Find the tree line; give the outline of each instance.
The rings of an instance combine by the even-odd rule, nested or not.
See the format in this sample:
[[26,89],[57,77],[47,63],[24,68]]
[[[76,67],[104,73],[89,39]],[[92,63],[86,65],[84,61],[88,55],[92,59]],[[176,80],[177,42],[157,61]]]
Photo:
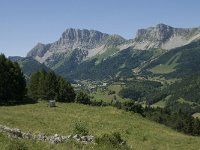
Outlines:
[[194,118],[191,114],[183,112],[180,108],[177,112],[175,112],[167,108],[155,108],[148,106],[144,107],[140,104],[136,102],[132,101],[128,101],[126,102],[116,102],[112,104],[109,104],[119,109],[121,109],[132,112],[137,113],[141,115],[146,118],[159,123],[162,124],[163,124],[177,131],[187,134],[195,136],[199,136],[200,134],[200,121],[198,118]]
[[45,70],[41,70],[32,74],[28,83],[28,96],[34,99],[49,100],[55,99],[56,100],[62,102],[73,102],[75,98],[76,95],[74,90],[70,83],[60,76],[57,76],[54,72],[50,71],[51,72],[46,72]]
[[23,99],[26,93],[26,81],[24,76],[18,64],[19,63],[13,62],[11,61],[6,58],[5,55],[1,54],[0,57],[0,101],[1,103],[5,103],[9,101],[19,101]]
[[31,75],[30,79],[26,80],[23,73],[20,68],[20,67],[17,62],[12,62],[12,61],[6,58],[4,54],[0,54],[0,104],[7,104],[5,105],[20,103],[25,103],[31,100],[37,101],[38,100],[56,100],[60,102],[74,102],[86,104],[90,103],[90,98],[86,93],[82,92],[75,93],[74,89],[71,84],[62,77],[57,75],[52,71],[45,71],[44,69],[36,72]]

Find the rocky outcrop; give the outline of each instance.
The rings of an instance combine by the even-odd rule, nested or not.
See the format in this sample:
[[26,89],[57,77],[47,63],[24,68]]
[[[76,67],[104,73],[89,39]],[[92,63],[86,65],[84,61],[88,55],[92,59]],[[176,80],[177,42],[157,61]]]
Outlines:
[[50,44],[46,44],[38,43],[27,55],[28,57],[32,57],[42,63],[46,61],[47,59],[52,58],[53,55],[61,54],[66,55],[73,51],[73,50],[78,48],[79,49],[86,50],[88,51],[102,45],[106,39],[109,35],[98,31],[92,30],[82,29],[84,30],[70,28],[70,29],[65,30],[59,40],[55,42]]
[[154,48],[156,48],[171,49],[185,45],[195,40],[200,39],[200,28],[174,28],[170,26],[163,24],[159,24],[155,26],[157,27],[152,27],[145,29],[139,29],[137,33],[137,35],[135,39],[130,42],[132,43],[131,46],[132,46],[136,49],[140,49],[144,50]]
[[46,141],[54,144],[68,142],[66,141],[72,140],[76,140],[74,141],[80,142],[84,144],[94,143],[94,136],[89,135],[83,136],[77,134],[73,136],[69,135],[70,136],[63,136],[56,134],[52,136],[47,136],[46,134],[42,133],[37,134],[33,134],[30,132],[23,132],[20,130],[16,128],[10,128],[6,126],[0,125],[0,132],[2,132],[6,133],[9,137],[18,138],[28,139],[32,139],[40,141]]
[[154,27],[150,27],[146,29],[140,29],[138,30],[136,38],[129,40],[127,40],[122,37],[118,35],[111,35],[97,31],[93,30],[82,29],[75,29],[71,28],[64,31],[59,40],[53,43],[47,44],[38,43],[27,55],[33,58],[41,63],[45,65],[59,74],[64,75],[72,71],[72,69],[87,60],[89,61],[96,58],[97,59],[96,64],[100,61],[98,59],[100,54],[105,58],[101,60],[104,60],[117,54],[117,53],[130,47],[134,49],[142,50],[146,50],[156,48],[160,48],[168,50],[186,45],[196,40],[200,39],[200,28],[176,28],[163,24],[159,24]]

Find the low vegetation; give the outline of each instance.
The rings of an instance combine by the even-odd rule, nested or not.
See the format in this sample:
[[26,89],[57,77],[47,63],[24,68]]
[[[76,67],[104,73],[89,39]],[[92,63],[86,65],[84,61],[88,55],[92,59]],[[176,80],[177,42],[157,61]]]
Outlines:
[[[56,105],[57,107],[50,108],[46,106],[46,102],[38,102],[40,103],[15,106],[10,107],[6,106],[1,106],[0,111],[0,123],[12,127],[18,128],[26,132],[30,131],[34,133],[38,133],[42,132],[48,135],[56,134],[65,135],[73,134],[75,129],[76,123],[82,122],[84,124],[79,126],[85,130],[85,126],[87,130],[88,128],[90,134],[100,138],[108,134],[113,138],[112,134],[118,132],[123,140],[126,141],[127,145],[131,148],[136,149],[146,150],[153,149],[161,149],[165,150],[166,148],[173,149],[199,149],[200,139],[199,137],[194,137],[178,133],[174,130],[149,120],[145,118],[140,115],[122,110],[117,109],[110,106],[106,107],[97,107],[86,105],[82,105],[74,103],[57,103]],[[68,148],[73,149],[94,149],[92,148],[99,149],[110,149],[117,149],[106,144],[100,145],[81,145],[73,143],[61,144],[54,145],[47,143],[38,142],[26,140],[15,140],[18,142],[23,144],[30,149],[64,149]],[[6,145],[13,142],[15,142],[1,134],[0,146],[2,149],[6,149]],[[11,142],[7,142],[11,140]]]
[[[81,91],[76,92],[69,82],[62,77],[57,75],[53,72],[43,70],[33,73],[27,83],[24,76],[17,63],[14,63],[7,59],[4,55],[0,55],[0,79],[0,104],[2,104],[0,111],[0,122],[11,127],[16,127],[25,131],[40,132],[44,132],[47,134],[75,134],[86,135],[90,134],[95,135],[97,145],[85,145],[69,141],[68,146],[75,149],[128,149],[132,148],[139,149],[163,149],[167,147],[171,149],[182,148],[189,148],[190,144],[194,147],[198,146],[194,143],[199,143],[199,137],[190,137],[174,131],[164,126],[158,125],[156,122],[163,124],[185,134],[196,136],[200,136],[200,120],[193,115],[200,111],[199,92],[199,74],[177,81],[171,85],[161,83],[154,81],[150,81],[143,77],[139,78],[133,78],[128,81],[124,80],[124,86],[118,85],[111,85],[107,88],[103,83],[102,88],[107,95],[103,94],[107,98],[99,96],[105,100],[98,100],[99,93],[89,95],[85,92]],[[8,140],[4,134],[0,134],[3,142],[0,142],[0,148],[5,149],[12,149],[12,146],[19,147],[23,149],[31,149],[36,146],[39,149],[65,149],[67,145],[61,144],[50,146],[45,143],[38,143],[32,140],[27,141],[23,139]],[[57,101],[56,107],[52,108],[47,107],[47,101],[54,99]],[[167,64],[176,62],[182,57],[178,55]],[[154,108],[149,106],[156,103],[164,108]],[[158,141],[157,137],[166,141]],[[190,143],[184,143],[182,141],[190,141]],[[127,67],[123,73],[126,75]],[[35,104],[27,104],[30,102],[35,102]],[[12,105],[17,105],[10,107],[4,105]],[[140,104],[142,103],[147,105],[145,107]],[[8,144],[3,144],[6,140]],[[172,140],[176,140],[175,144]],[[127,63],[126,67],[130,66]],[[146,52],[144,55],[146,59]]]

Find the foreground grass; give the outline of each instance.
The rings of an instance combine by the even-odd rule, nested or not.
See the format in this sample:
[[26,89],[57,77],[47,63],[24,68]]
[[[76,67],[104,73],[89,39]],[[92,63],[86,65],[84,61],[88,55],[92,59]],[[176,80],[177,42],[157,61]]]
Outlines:
[[[111,107],[96,107],[88,106],[77,104],[66,104],[58,103],[56,108],[48,108],[44,102],[39,102],[41,103],[33,104],[16,106],[12,106],[6,107],[4,106],[0,107],[0,123],[7,126],[11,127],[15,127],[27,132],[31,131],[36,133],[41,132],[48,134],[55,134],[68,135],[73,133],[74,126],[76,122],[80,121],[85,122],[91,134],[96,136],[100,136],[106,133],[120,132],[123,138],[127,141],[128,145],[134,149],[149,150],[157,149],[161,150],[172,149],[183,149],[187,150],[194,149],[194,150],[199,149],[200,141],[200,137],[194,137],[185,135],[177,132],[162,125],[155,123],[144,118],[139,115],[128,112]],[[74,143],[62,144],[53,145],[48,143],[43,142],[38,142],[30,140],[20,140],[19,142],[24,142],[29,149],[94,149],[102,149],[102,147],[95,146],[95,147],[91,145],[87,146],[78,146]],[[10,139],[1,134],[0,135],[0,149],[7,149],[5,143],[9,143]]]

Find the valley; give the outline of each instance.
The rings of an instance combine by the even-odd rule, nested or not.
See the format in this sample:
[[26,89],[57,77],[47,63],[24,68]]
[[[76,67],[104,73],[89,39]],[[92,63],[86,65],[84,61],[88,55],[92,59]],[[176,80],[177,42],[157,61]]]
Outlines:
[[[135,38],[128,40],[119,35],[112,35],[94,30],[69,28],[65,30],[57,41],[47,44],[39,43],[27,53],[26,57],[13,56],[8,58],[1,53],[0,58],[0,124],[14,128],[18,128],[24,132],[43,133],[50,135],[56,134],[63,135],[78,135],[74,131],[78,122],[82,122],[77,130],[93,135],[97,139],[91,144],[84,144],[79,141],[70,140],[66,143],[50,144],[46,141],[38,141],[31,139],[23,139],[8,137],[6,133],[0,131],[0,149],[13,149],[13,145],[20,148],[29,149],[66,149],[67,146],[70,149],[139,149],[137,150],[162,149],[178,149],[198,149],[200,142],[200,122],[199,118],[200,108],[200,28],[176,28],[163,24],[159,24],[154,27],[150,27],[145,29],[139,29]],[[56,107],[47,107],[52,100],[56,100]],[[123,138],[126,142],[121,142]]]

